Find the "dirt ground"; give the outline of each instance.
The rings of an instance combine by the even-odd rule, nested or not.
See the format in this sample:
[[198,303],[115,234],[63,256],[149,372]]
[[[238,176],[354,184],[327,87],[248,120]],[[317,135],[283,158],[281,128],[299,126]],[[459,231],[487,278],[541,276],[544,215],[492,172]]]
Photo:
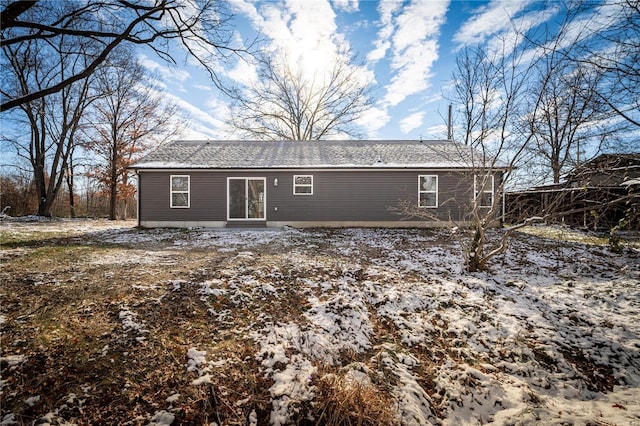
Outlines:
[[208,424],[231,425],[293,424],[640,424],[640,250],[632,244],[615,254],[604,245],[519,233],[507,253],[493,263],[491,272],[471,274],[462,271],[461,242],[464,236],[444,230],[384,229],[223,231],[200,229],[170,230],[140,230],[131,222],[70,220],[32,221],[2,221],[0,260],[1,424]]

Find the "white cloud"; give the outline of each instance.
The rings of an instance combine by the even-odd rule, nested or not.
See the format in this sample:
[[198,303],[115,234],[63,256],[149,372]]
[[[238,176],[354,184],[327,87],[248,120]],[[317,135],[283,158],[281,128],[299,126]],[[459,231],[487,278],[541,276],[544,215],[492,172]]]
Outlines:
[[619,8],[626,7],[616,0],[609,0],[585,13],[568,23],[565,29],[565,33],[555,48],[565,48],[577,42],[581,41],[595,33],[605,30],[609,28],[616,23],[616,17],[620,17]]
[[148,70],[159,75],[163,80],[168,81],[174,81],[183,82],[190,78],[191,76],[189,72],[183,69],[179,69],[175,67],[163,65],[151,59],[142,53],[138,58],[139,63]]
[[428,139],[435,139],[439,140],[446,139],[448,132],[447,125],[443,124],[434,124],[426,129],[425,138]]
[[413,130],[418,128],[422,126],[425,113],[421,111],[419,111],[408,116],[401,120],[399,124],[400,125],[400,129],[403,134],[407,134]]
[[209,86],[201,84],[195,84],[193,87],[199,90],[204,91],[210,92],[213,90],[212,87],[213,86]]
[[[350,51],[350,46],[344,34],[338,31],[334,8],[358,8],[358,2],[354,0],[333,0],[333,7],[330,0],[301,1],[297,0],[282,0],[275,2],[251,2],[247,0],[231,0],[232,8],[249,19],[252,26],[267,40],[266,53],[273,53],[276,63],[284,60],[290,71],[309,81],[320,82],[330,76],[337,61],[346,62],[349,69],[356,71],[351,81],[366,86],[375,82],[375,74],[365,66],[350,65],[345,53]],[[256,82],[258,77],[255,69],[251,65],[238,63],[234,69],[226,73],[234,80],[246,86]]]
[[549,8],[541,11],[533,11],[522,15],[521,17],[515,18],[510,26],[500,33],[493,36],[487,43],[487,51],[490,56],[505,56],[509,55],[525,40],[523,34],[547,21],[557,13],[559,9],[556,4],[551,4]]
[[359,7],[359,0],[333,0],[333,3],[336,9],[345,11],[346,12],[350,12],[357,11]]
[[487,5],[479,8],[474,16],[464,23],[456,34],[454,35],[453,40],[460,45],[484,43],[491,36],[507,30],[512,26],[511,20],[520,12],[530,4],[531,0],[524,1],[502,0],[493,0]]
[[162,94],[170,101],[175,103],[180,110],[184,112],[185,116],[189,117],[190,121],[183,137],[187,139],[219,139],[227,125],[222,121],[217,119],[211,114],[203,110],[178,96],[173,95],[169,93]]
[[251,85],[255,83],[258,79],[257,71],[255,65],[251,62],[242,59],[238,59],[234,68],[228,71],[227,72],[227,76],[237,82],[243,85]]
[[316,0],[307,2],[296,0],[287,0],[283,2],[271,2],[257,3],[259,8],[246,0],[232,0],[232,5],[234,9],[243,14],[250,20],[254,28],[270,40],[266,50],[285,56],[292,70],[301,71],[307,74],[312,74],[330,67],[338,52],[349,46],[343,35],[337,32],[336,15],[328,0]]
[[380,16],[379,20],[381,27],[377,34],[378,38],[374,42],[375,49],[367,54],[367,60],[374,63],[384,58],[388,49],[391,45],[390,39],[395,30],[395,25],[393,21],[393,15],[401,8],[402,3],[396,0],[382,0],[378,7],[378,12]]
[[256,8],[254,3],[244,0],[228,0],[228,2],[234,11],[245,16],[255,23],[261,21],[262,19]]
[[444,24],[446,12],[448,8],[449,2],[426,2],[416,0],[402,10],[396,19],[396,31],[389,37],[392,43],[393,55],[391,59],[391,68],[394,74],[390,84],[385,87],[386,93],[383,99],[384,104],[392,106],[397,105],[409,96],[420,92],[430,87],[431,68],[438,57],[438,38],[440,34],[440,27]]
[[379,137],[377,132],[389,122],[391,117],[389,115],[386,108],[372,107],[361,117],[357,120],[357,124],[363,128],[366,129],[367,133],[366,137],[369,139],[376,139]]

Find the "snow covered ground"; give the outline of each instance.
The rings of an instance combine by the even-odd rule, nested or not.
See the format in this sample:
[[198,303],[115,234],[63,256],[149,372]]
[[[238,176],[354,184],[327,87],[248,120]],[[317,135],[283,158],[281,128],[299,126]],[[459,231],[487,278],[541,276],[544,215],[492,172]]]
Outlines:
[[[126,266],[130,271],[159,265],[172,272],[170,279],[130,281],[131,296],[115,307],[114,324],[137,345],[160,345],[151,309],[163,309],[176,298],[193,291],[198,297],[192,303],[206,310],[206,324],[217,332],[216,339],[191,341],[185,337],[181,370],[191,379],[185,386],[198,388],[214,384],[230,371],[254,366],[267,387],[260,391],[269,396],[264,416],[251,395],[238,388],[228,404],[243,412],[245,423],[282,425],[298,422],[319,412],[308,408],[323,404],[319,385],[330,374],[338,375],[343,387],[374,388],[389,395],[394,422],[407,425],[546,424],[605,425],[640,425],[640,251],[632,247],[617,255],[602,247],[519,234],[503,257],[496,259],[489,273],[463,273],[459,236],[444,231],[363,229],[325,230],[136,230],[130,222],[87,221],[7,222],[1,224],[4,240],[44,237],[87,246],[109,243],[109,248],[76,261],[85,267]],[[4,336],[18,323],[21,312],[0,306],[2,340],[2,398],[12,398],[13,372],[28,365],[30,355]],[[184,420],[183,388],[165,389],[154,411],[134,420],[143,424],[177,424]],[[13,261],[30,257],[36,246],[14,244],[2,248],[3,270]],[[249,356],[220,357],[219,345],[230,337],[247,341]],[[196,273],[179,269],[194,255],[201,260],[215,254],[220,261]],[[37,422],[73,422],[78,419],[51,405]],[[22,422],[19,410],[7,411],[3,403],[0,425]],[[38,395],[19,395],[30,408],[44,402]],[[42,276],[36,285],[64,285],[65,280]],[[102,356],[109,357],[110,345],[101,346]],[[120,272],[103,279],[118,279]]]

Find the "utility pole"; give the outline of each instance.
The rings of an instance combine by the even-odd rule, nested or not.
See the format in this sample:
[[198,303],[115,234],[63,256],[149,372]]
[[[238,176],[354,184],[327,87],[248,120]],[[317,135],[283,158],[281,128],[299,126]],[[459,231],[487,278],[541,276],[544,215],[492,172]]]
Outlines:
[[453,141],[453,137],[452,118],[452,105],[450,104],[448,108],[448,115],[447,134],[447,138],[449,141]]

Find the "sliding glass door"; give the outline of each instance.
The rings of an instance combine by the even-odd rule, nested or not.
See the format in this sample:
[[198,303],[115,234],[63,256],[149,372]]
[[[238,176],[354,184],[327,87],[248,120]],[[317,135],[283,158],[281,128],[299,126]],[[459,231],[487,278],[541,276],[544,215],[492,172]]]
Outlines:
[[249,219],[256,220],[265,220],[265,178],[228,178],[228,220],[245,220]]

